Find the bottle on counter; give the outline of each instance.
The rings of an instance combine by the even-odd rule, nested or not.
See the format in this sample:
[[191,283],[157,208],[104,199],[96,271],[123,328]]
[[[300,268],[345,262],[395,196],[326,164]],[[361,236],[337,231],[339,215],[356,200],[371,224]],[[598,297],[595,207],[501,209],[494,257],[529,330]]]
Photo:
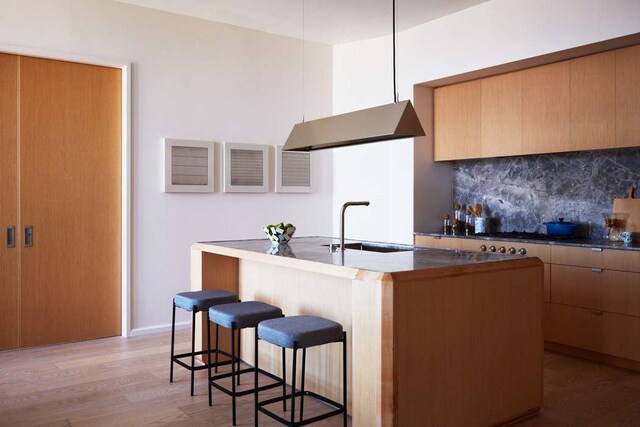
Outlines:
[[446,235],[450,234],[451,232],[451,223],[450,216],[448,213],[443,215],[443,234]]
[[461,229],[461,225],[459,220],[454,218],[452,221],[451,229],[453,235],[457,235],[459,234]]
[[467,207],[465,213],[465,220],[464,227],[466,236],[474,233],[474,224],[475,220],[470,207]]

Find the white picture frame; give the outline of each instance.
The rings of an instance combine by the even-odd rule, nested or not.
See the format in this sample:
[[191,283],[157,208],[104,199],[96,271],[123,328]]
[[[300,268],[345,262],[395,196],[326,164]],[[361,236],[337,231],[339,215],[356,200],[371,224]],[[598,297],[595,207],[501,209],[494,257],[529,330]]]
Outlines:
[[[309,193],[313,192],[314,165],[314,156],[309,151],[293,151],[283,152],[283,146],[278,145],[274,147],[276,152],[275,173],[275,191],[278,193]],[[291,170],[287,171],[285,168],[295,166],[295,171]]]
[[210,193],[214,191],[214,141],[193,140],[170,138],[164,138],[164,191],[168,193]]
[[269,191],[269,169],[268,160],[269,156],[268,152],[269,146],[262,144],[251,144],[243,143],[225,142],[223,150],[223,165],[224,170],[223,188],[223,192],[257,193],[265,193]]

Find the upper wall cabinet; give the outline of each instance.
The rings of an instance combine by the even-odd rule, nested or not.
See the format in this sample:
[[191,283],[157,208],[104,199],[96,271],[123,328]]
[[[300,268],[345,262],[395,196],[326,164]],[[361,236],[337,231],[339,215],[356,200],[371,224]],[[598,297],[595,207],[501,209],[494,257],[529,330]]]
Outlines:
[[616,75],[615,52],[611,51],[575,59],[570,61],[571,79],[571,151],[611,148],[615,147],[615,103],[615,79]]
[[616,50],[616,146],[621,147],[640,146],[640,44],[632,47]]
[[482,79],[482,157],[508,156],[522,153],[522,72],[515,72]]
[[567,61],[533,68],[523,71],[523,106],[523,140],[522,144],[523,154],[535,154],[565,151],[570,151],[571,130],[570,125],[570,66]]
[[450,160],[563,152],[640,146],[640,44],[631,47],[605,52],[523,70],[437,88],[434,92],[434,105],[435,160]]
[[435,160],[445,160],[477,158],[481,156],[481,139],[482,135],[481,114],[482,97],[481,93],[481,81],[477,80],[438,88],[434,90],[435,151],[434,156]]

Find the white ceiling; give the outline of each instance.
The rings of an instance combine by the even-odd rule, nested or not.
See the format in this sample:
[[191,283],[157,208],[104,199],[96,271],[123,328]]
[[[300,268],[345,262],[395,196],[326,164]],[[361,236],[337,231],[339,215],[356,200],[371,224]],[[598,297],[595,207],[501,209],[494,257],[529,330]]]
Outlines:
[[[298,38],[302,38],[302,21],[304,4],[305,29],[304,39],[331,44],[338,44],[391,34],[392,16],[392,0],[115,0],[121,2],[253,29]],[[489,0],[397,0],[397,21],[399,31],[470,7]]]

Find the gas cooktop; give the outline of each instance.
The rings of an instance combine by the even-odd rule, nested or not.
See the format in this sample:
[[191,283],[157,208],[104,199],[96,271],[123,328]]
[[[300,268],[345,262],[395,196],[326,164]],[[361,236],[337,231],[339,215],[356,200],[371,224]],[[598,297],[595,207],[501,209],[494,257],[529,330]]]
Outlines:
[[550,235],[542,233],[531,232],[521,231],[513,231],[509,232],[478,233],[475,235],[480,237],[495,238],[525,239],[532,240],[540,240],[553,241],[574,239],[574,236],[562,236]]

